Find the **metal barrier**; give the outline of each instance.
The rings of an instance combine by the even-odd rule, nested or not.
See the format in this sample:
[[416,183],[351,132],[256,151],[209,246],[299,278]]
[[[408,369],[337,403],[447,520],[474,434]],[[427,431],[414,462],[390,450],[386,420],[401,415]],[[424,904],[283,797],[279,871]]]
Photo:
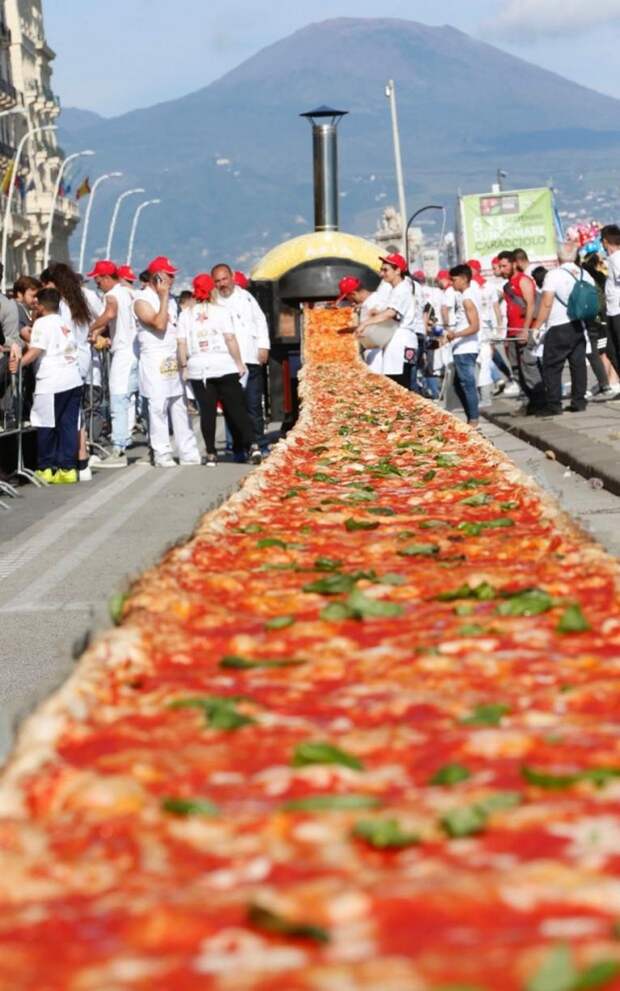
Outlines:
[[[36,477],[35,473],[24,465],[23,434],[34,430],[24,415],[24,375],[21,361],[18,365],[17,372],[13,374],[9,371],[8,358],[10,351],[9,346],[2,346],[2,373],[0,379],[0,440],[7,438],[16,438],[17,454],[16,466],[11,475],[31,482],[38,487],[44,487],[48,484],[43,480]],[[0,480],[0,492],[16,499],[20,495],[18,489],[7,480]],[[0,507],[4,509],[10,508],[7,503],[0,501]]]

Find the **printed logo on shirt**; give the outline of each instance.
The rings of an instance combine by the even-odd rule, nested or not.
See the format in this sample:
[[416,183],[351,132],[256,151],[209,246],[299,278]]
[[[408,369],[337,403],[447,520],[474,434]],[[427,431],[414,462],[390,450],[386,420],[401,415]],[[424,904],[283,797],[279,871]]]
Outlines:
[[178,362],[176,357],[167,357],[162,362],[160,366],[160,373],[163,378],[172,378],[178,374]]

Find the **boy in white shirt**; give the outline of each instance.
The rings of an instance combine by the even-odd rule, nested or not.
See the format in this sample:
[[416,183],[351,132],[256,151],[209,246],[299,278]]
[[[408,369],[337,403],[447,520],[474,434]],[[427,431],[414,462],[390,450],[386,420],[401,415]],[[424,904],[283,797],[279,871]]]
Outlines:
[[64,326],[59,314],[61,298],[57,289],[45,288],[38,291],[35,307],[38,317],[33,324],[29,347],[21,360],[24,367],[40,359],[36,371],[36,384],[31,416],[32,425],[37,427],[37,476],[48,483],[59,484],[74,484],[78,482],[77,461],[78,447],[77,443],[82,381],[78,363],[78,345],[69,327]]
[[479,293],[472,289],[472,272],[468,265],[457,265],[450,270],[450,275],[457,294],[456,321],[454,329],[447,331],[445,336],[452,344],[452,348],[455,376],[454,388],[465,411],[469,425],[477,429],[479,421],[479,400],[476,379],[476,363],[479,351],[480,310]]

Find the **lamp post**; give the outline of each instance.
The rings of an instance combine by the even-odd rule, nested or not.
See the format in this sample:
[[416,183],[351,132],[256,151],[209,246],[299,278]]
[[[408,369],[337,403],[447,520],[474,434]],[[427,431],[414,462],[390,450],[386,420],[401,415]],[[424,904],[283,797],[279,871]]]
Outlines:
[[3,267],[2,282],[2,291],[6,291],[6,286],[8,234],[11,207],[17,174],[24,145],[30,139],[36,135],[46,131],[53,131],[57,130],[56,125],[45,125],[31,128],[24,134],[19,143],[14,160],[12,172],[10,178],[4,217],[2,236],[1,259]]
[[[397,110],[395,84],[393,80],[389,80],[385,88],[385,94],[390,102],[396,175],[397,187],[401,220],[401,231],[407,215],[400,138]],[[407,247],[406,234],[403,230],[401,246],[401,253],[406,259],[408,255]]]
[[85,254],[86,242],[94,197],[96,190],[101,183],[111,178],[120,177],[124,174],[118,171],[106,173],[98,177],[93,184],[90,192],[89,199],[84,219],[81,241],[78,268],[79,273],[83,273],[84,260]]
[[422,213],[428,210],[440,210],[445,212],[445,208],[440,205],[435,205],[431,204],[423,207],[414,212],[414,213],[409,219],[406,226],[405,237],[406,250],[404,256],[409,264],[408,236],[410,228],[414,220]]
[[144,209],[149,206],[161,203],[161,200],[157,198],[145,201],[140,204],[135,211],[131,227],[126,264],[130,267],[134,246],[136,233],[140,216]]
[[80,152],[74,153],[66,157],[61,164],[58,173],[53,193],[52,200],[46,234],[43,267],[45,268],[49,265],[52,238],[53,224],[53,220],[63,176],[67,166],[70,162],[80,157],[95,155],[95,151],[88,149]]
[[132,195],[145,192],[144,188],[135,188],[123,192],[117,199],[113,212],[108,233],[105,256],[109,260],[111,257],[111,248],[117,220],[121,204],[124,199]]

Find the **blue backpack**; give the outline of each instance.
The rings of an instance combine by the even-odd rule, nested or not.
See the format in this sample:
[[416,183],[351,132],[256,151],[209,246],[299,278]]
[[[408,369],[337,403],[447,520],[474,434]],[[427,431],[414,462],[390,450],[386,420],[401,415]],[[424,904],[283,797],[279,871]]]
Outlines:
[[579,280],[571,271],[564,269],[575,279],[575,284],[565,305],[567,309],[567,314],[570,321],[578,321],[589,322],[595,319],[599,313],[599,296],[595,285],[585,281],[583,269],[581,266]]

